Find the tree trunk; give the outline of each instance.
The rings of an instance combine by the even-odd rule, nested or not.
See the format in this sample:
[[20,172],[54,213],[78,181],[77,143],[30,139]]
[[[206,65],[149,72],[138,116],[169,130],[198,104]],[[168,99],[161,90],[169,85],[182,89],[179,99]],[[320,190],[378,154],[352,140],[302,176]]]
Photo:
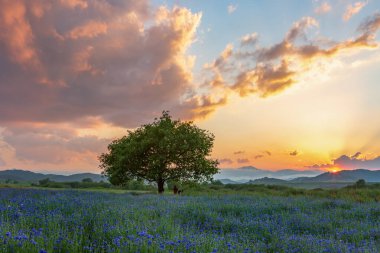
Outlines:
[[158,180],[157,184],[158,188],[158,193],[161,194],[164,192],[164,181],[162,180]]

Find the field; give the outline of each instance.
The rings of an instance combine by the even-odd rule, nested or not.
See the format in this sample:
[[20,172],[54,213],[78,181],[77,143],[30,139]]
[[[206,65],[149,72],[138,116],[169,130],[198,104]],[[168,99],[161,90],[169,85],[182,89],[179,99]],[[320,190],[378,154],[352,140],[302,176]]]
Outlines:
[[67,190],[10,189],[0,189],[0,252],[222,252],[378,252],[380,245],[380,205],[376,202],[357,203],[353,201],[299,196],[293,197],[254,195],[238,195],[234,194],[215,196],[182,196],[146,194],[141,195]]

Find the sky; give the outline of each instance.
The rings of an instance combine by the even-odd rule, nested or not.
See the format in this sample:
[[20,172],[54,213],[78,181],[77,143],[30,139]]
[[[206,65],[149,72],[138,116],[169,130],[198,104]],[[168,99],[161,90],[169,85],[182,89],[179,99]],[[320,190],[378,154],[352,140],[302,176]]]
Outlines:
[[380,70],[380,1],[323,0],[287,1],[266,0],[238,1],[211,0],[207,1],[129,0],[0,0],[0,170],[15,168],[41,172],[68,174],[83,172],[101,172],[97,158],[112,140],[119,138],[140,125],[151,122],[165,110],[169,110],[174,119],[191,120],[199,127],[214,133],[215,139],[212,157],[220,160],[220,168],[235,168],[247,166],[271,170],[289,169],[330,171],[340,169],[380,169]]

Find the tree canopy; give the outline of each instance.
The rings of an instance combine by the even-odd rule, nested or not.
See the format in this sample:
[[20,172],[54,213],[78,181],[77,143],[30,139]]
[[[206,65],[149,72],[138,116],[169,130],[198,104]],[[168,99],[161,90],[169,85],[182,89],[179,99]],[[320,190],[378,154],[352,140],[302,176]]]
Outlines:
[[214,135],[206,130],[200,129],[191,122],[185,122],[178,120],[173,120],[168,111],[164,111],[159,119],[156,118],[153,123],[145,124],[133,131],[128,131],[128,135],[122,137],[109,144],[108,149],[108,153],[101,154],[99,158],[103,172],[109,179],[112,184],[119,185],[125,185],[129,180],[140,179],[157,183],[158,191],[161,194],[164,190],[164,185],[168,180],[185,181],[207,181],[211,179],[214,174],[218,172],[218,161],[210,158],[214,139]]

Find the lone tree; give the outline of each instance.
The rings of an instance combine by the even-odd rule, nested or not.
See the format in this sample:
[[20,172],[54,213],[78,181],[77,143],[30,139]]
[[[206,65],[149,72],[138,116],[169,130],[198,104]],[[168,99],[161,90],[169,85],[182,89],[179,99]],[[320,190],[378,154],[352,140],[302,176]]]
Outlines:
[[111,183],[115,185],[125,185],[131,180],[135,179],[139,180],[143,179],[149,182],[156,182],[159,193],[164,193],[164,183],[169,180],[184,181],[207,181],[211,179],[214,174],[218,172],[218,161],[209,158],[213,145],[214,135],[205,130],[200,129],[191,122],[182,122],[178,120],[173,120],[167,111],[163,111],[162,116],[158,119],[156,118],[153,123],[147,124],[140,127],[133,131],[128,131],[128,135],[113,141],[108,147],[108,153],[101,154],[99,158],[104,175],[108,177]]

